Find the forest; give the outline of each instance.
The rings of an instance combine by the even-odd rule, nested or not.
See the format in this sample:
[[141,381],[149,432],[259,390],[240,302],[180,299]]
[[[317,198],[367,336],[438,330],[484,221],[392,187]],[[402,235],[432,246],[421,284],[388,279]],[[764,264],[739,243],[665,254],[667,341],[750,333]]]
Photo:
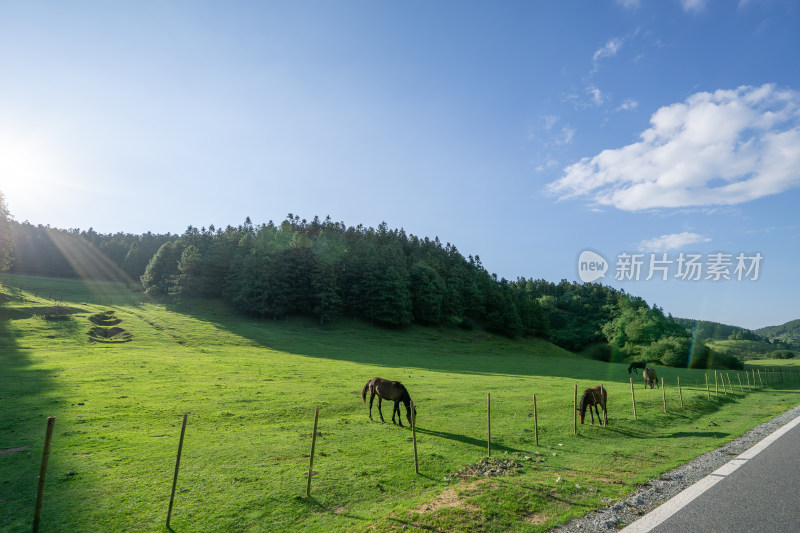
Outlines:
[[0,231],[0,242],[5,242],[5,268],[8,272],[43,276],[100,279],[123,279],[144,291],[151,298],[163,301],[192,298],[220,299],[246,314],[274,321],[291,316],[310,316],[322,326],[342,317],[361,320],[380,327],[400,328],[413,324],[431,327],[481,329],[509,337],[537,336],[590,358],[607,361],[645,360],[680,367],[741,367],[737,358],[712,351],[697,334],[697,323],[678,320],[640,298],[601,284],[523,278],[508,280],[487,272],[478,255],[464,257],[453,244],[407,234],[403,229],[390,229],[384,222],[376,228],[355,226],[316,217],[310,221],[289,214],[283,222],[254,225],[248,217],[240,226],[197,228],[191,226],[182,234],[101,234],[91,230],[66,230],[12,221],[6,216]]

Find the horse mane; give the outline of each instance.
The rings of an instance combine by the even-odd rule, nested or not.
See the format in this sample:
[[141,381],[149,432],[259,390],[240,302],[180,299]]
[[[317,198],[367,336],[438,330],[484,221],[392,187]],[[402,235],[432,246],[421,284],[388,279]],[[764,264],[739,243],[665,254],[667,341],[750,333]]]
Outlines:
[[369,380],[365,385],[362,390],[361,394],[362,398],[362,404],[365,404],[366,400],[366,395],[371,383],[372,383],[372,380]]
[[401,382],[395,382],[397,386],[401,389],[402,393],[400,400],[400,401],[406,405],[408,405],[410,401],[411,401],[409,392]]

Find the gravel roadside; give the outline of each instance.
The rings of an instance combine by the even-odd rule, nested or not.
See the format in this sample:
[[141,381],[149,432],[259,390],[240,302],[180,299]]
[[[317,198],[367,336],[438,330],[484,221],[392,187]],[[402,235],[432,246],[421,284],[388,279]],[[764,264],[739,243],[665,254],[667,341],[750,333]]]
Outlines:
[[714,451],[708,452],[681,466],[669,471],[657,478],[651,480],[630,496],[607,507],[590,513],[582,517],[550,530],[551,533],[597,533],[614,532],[651,511],[754,445],[784,425],[800,415],[800,406],[796,406],[771,420],[752,429],[741,436]]

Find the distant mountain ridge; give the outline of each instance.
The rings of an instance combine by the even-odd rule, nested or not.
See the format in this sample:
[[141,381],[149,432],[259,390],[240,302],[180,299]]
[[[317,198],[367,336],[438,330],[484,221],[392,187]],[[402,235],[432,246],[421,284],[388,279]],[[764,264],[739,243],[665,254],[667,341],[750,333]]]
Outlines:
[[684,318],[675,318],[676,321],[691,332],[693,337],[697,339],[708,340],[745,340],[765,342],[769,342],[769,337],[749,329],[720,323],[711,321],[699,320]]
[[796,345],[800,345],[800,319],[796,319],[781,325],[775,326],[771,326],[757,329],[752,331],[757,334],[774,340],[775,339]]

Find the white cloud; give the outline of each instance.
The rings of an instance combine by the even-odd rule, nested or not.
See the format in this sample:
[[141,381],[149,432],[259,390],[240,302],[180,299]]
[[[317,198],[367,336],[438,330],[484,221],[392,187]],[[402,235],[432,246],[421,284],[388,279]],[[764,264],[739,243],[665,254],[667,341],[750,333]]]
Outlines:
[[554,125],[559,121],[559,117],[556,115],[547,115],[543,117],[544,128],[547,130],[551,130]]
[[576,130],[568,126],[562,128],[560,136],[556,140],[556,144],[562,145],[571,143],[574,137]]
[[600,60],[616,56],[623,45],[623,39],[619,38],[612,38],[601,48],[595,51],[593,55],[593,68],[591,73],[595,73],[598,72]]
[[651,127],[640,135],[640,141],[617,149],[607,149],[592,157],[586,157],[564,169],[564,176],[547,186],[547,191],[562,198],[589,197],[595,203],[629,211],[657,208],[675,208],[695,206],[735,205],[800,186],[800,92],[780,89],[770,84],[759,87],[742,86],[736,89],[693,94],[684,102],[663,107],[651,116]]
[[594,105],[599,106],[604,103],[605,98],[600,89],[595,86],[590,86],[586,88],[586,92],[591,95],[592,101]]
[[555,167],[558,166],[558,162],[554,159],[551,158],[536,167],[536,171],[540,173],[544,171]]
[[621,38],[613,38],[607,42],[605,46],[599,49],[595,52],[592,59],[596,62],[600,59],[608,57],[612,57],[616,55],[622,46],[623,42]]
[[639,250],[649,252],[663,252],[671,250],[683,248],[692,244],[710,242],[710,238],[691,232],[681,232],[683,233],[668,234],[642,241],[638,246]]
[[617,3],[621,5],[625,8],[631,9],[640,7],[639,6],[639,0],[617,0]]
[[703,10],[706,6],[707,0],[681,0],[681,5],[686,12],[692,11],[699,12]]
[[617,108],[618,112],[620,110],[635,110],[638,106],[638,102],[635,100],[631,99],[627,99]]

